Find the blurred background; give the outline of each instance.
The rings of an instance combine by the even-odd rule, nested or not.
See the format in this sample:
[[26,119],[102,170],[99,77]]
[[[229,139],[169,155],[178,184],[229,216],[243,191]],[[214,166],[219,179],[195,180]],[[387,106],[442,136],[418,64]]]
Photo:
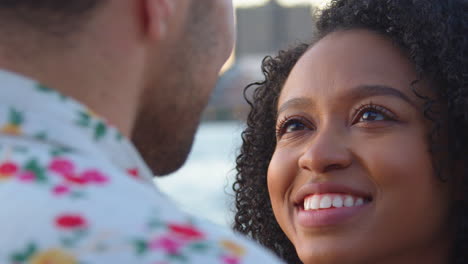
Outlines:
[[296,44],[309,41],[314,33],[313,24],[313,14],[318,10],[326,5],[327,0],[234,0],[236,11],[238,37],[234,52],[222,70],[221,75],[210,102],[203,116],[203,120],[197,133],[191,153],[185,165],[178,171],[172,175],[155,179],[157,186],[177,203],[183,210],[224,226],[231,226],[233,217],[233,198],[232,186],[235,176],[235,159],[241,143],[241,134],[249,108],[243,97],[243,88],[251,82],[264,80],[260,68],[262,59],[268,55],[276,55],[279,50],[285,49]]

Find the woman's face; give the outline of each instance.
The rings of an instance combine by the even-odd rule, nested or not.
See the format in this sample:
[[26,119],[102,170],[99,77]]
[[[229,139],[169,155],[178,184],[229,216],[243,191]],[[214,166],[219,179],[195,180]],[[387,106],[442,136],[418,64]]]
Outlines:
[[[412,65],[392,42],[372,32],[363,30],[352,30],[331,33],[308,50],[295,66],[284,86],[278,102],[277,145],[268,170],[268,187],[274,213],[280,226],[294,245],[301,260],[305,263],[435,263],[435,256],[446,257],[449,241],[448,222],[450,193],[448,184],[441,182],[434,173],[429,152],[428,136],[430,125],[421,112],[422,103],[411,90],[411,83],[418,78]],[[415,86],[420,91],[425,91],[425,84],[421,82]]]

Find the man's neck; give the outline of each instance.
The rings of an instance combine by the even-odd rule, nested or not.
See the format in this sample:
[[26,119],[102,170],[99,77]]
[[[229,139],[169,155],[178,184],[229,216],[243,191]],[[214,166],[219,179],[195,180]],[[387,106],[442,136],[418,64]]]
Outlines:
[[85,53],[78,50],[72,50],[58,54],[49,54],[32,58],[22,59],[11,55],[1,56],[9,53],[0,48],[0,68],[24,75],[60,92],[84,104],[97,114],[118,128],[124,135],[129,136],[137,110],[140,90],[139,91],[141,77],[132,74],[140,71],[138,64],[128,60],[124,62],[121,58],[113,59],[112,54],[106,54],[98,49],[88,49]]

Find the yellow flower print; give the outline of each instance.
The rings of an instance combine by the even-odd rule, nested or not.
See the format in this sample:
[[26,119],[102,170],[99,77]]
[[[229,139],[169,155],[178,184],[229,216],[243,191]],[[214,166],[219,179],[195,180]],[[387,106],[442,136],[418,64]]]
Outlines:
[[6,125],[2,127],[1,132],[6,134],[15,135],[21,135],[22,133],[20,126],[13,124],[6,124]]
[[3,126],[0,131],[0,132],[13,135],[21,135],[21,125],[23,124],[24,120],[23,113],[15,109],[11,108],[9,112],[8,121],[8,123]]
[[53,249],[37,254],[31,258],[30,262],[27,264],[78,264],[78,262],[75,257],[61,250],[57,249]]
[[238,257],[240,257],[244,255],[245,253],[245,249],[241,246],[231,241],[227,240],[223,240],[221,241],[220,242],[221,246],[227,250],[232,254]]

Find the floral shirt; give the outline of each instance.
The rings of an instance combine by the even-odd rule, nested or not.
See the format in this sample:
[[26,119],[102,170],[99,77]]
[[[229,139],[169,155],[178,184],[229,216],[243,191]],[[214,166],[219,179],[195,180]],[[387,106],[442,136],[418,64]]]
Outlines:
[[32,80],[4,71],[0,71],[0,201],[0,264],[124,264],[143,263],[147,264],[198,263],[209,264],[280,263],[273,255],[246,239],[181,212],[169,199],[159,192],[153,182],[151,173],[133,146],[121,133],[78,102]]

